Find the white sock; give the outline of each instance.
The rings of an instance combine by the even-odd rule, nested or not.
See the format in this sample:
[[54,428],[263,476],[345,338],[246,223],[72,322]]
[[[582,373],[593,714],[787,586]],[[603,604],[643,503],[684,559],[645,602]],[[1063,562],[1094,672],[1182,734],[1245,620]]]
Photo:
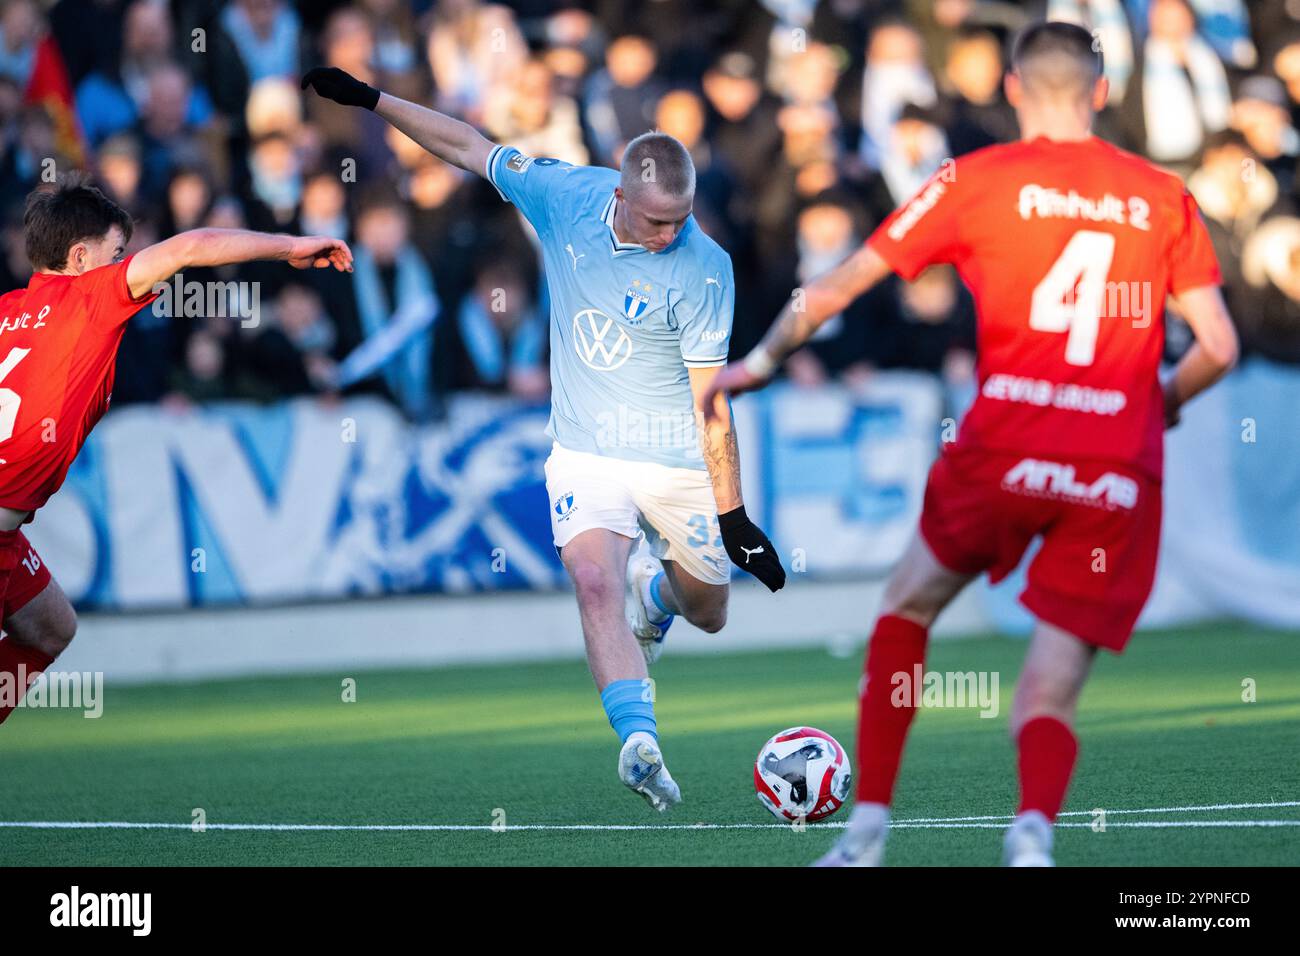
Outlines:
[[657,747],[657,742],[652,734],[644,731],[636,731],[629,735],[625,743],[636,741],[638,744],[643,743],[649,743]]
[[651,589],[655,580],[664,573],[661,569],[656,575],[646,577],[643,581],[641,587],[641,600],[647,612],[647,616],[652,623],[663,623],[670,615],[661,610],[652,595]]
[[850,816],[847,829],[851,833],[864,835],[873,834],[877,831],[888,827],[890,815],[890,808],[884,804],[869,802],[856,802]]

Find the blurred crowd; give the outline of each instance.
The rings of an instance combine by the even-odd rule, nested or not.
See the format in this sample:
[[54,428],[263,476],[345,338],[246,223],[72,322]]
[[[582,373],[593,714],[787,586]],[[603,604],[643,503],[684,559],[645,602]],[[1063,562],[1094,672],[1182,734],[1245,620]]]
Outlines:
[[[3,219],[0,291],[24,285],[30,273],[22,245],[22,199],[52,170],[82,165],[136,218],[133,249],[200,225],[328,234],[349,239],[357,256],[354,275],[253,266],[185,275],[222,292],[197,297],[172,318],[145,308],[127,326],[113,404],[369,392],[384,394],[415,421],[437,416],[451,392],[488,389],[538,401],[547,394],[547,295],[530,229],[487,183],[437,160],[372,114],[301,94],[298,77],[314,65],[334,65],[390,92],[464,118],[490,137],[535,155],[616,167],[625,143],[648,128],[668,131],[688,146],[698,168],[697,221],[732,254],[737,279],[733,356],[755,344],[797,284],[838,263],[949,157],[1017,137],[1017,122],[1000,89],[1010,41],[1025,22],[1045,16],[1084,23],[1101,39],[1112,94],[1097,131],[1183,175],[1203,209],[1224,269],[1225,291],[1249,353],[1300,363],[1300,4],[1291,0],[708,0],[521,0],[509,4],[462,0],[4,0],[0,5],[0,215]],[[933,268],[912,284],[888,281],[827,325],[785,370],[796,382],[861,381],[878,369],[905,368],[934,373],[955,390],[969,388],[975,366],[973,304],[951,268]]]

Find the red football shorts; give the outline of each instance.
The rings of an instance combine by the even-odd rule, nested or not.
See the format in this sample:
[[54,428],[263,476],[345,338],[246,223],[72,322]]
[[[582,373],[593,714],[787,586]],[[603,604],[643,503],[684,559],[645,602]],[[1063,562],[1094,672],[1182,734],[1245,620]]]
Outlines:
[[1036,536],[1043,541],[1028,570],[1028,583],[1019,600],[1032,614],[1088,643],[1119,653],[1124,648],[1153,585],[1159,542],[1162,507],[1160,482],[1135,469],[1116,463],[1038,459],[1031,455],[971,449],[947,449],[931,467],[920,525],[922,536],[940,563],[959,574],[987,573],[994,584],[1015,569]]
[[16,553],[16,563],[8,575],[8,583],[0,603],[0,622],[6,620],[32,600],[50,583],[51,576],[46,564],[19,530],[13,549]]

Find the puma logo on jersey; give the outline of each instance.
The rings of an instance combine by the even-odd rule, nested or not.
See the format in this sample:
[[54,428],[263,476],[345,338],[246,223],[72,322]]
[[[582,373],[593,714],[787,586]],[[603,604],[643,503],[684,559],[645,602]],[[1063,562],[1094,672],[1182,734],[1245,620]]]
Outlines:
[[752,556],[765,553],[765,548],[761,545],[753,550],[741,546],[741,550],[745,552],[746,558],[746,565]]
[[1026,458],[1015,465],[1003,476],[1002,487],[1007,491],[1043,497],[1066,499],[1079,503],[1111,509],[1122,508],[1130,510],[1135,507],[1138,497],[1138,484],[1132,478],[1112,472],[1106,472],[1090,483],[1077,481],[1075,466],[1062,463]]
[[705,282],[706,286],[710,284],[717,285],[721,290],[722,284],[720,280],[720,273],[716,273],[711,277],[706,277]]
[[585,254],[576,254],[571,242],[565,246],[573,261],[573,269],[575,273],[578,266],[578,259],[585,257]]

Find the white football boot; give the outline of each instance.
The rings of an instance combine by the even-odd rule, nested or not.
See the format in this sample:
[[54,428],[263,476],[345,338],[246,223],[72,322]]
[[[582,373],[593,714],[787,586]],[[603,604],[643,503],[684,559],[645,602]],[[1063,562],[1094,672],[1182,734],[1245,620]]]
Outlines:
[[663,570],[662,563],[644,550],[634,550],[627,567],[626,578],[626,613],[628,624],[639,643],[648,666],[654,664],[662,653],[666,634],[675,618],[671,615],[658,624],[650,619],[651,609],[647,607],[642,595],[649,582]]
[[619,754],[618,773],[620,781],[633,791],[642,795],[653,810],[664,813],[682,801],[680,789],[667,770],[660,750],[654,739],[647,733],[634,733],[625,742]]
[[1003,845],[1003,864],[1010,867],[1051,867],[1055,865],[1052,857],[1053,835],[1052,823],[1039,811],[1031,810],[1018,815],[1006,832]]
[[880,804],[863,803],[854,807],[847,828],[828,852],[812,864],[813,867],[878,867],[882,865],[885,842],[888,834],[889,814],[888,808]]

